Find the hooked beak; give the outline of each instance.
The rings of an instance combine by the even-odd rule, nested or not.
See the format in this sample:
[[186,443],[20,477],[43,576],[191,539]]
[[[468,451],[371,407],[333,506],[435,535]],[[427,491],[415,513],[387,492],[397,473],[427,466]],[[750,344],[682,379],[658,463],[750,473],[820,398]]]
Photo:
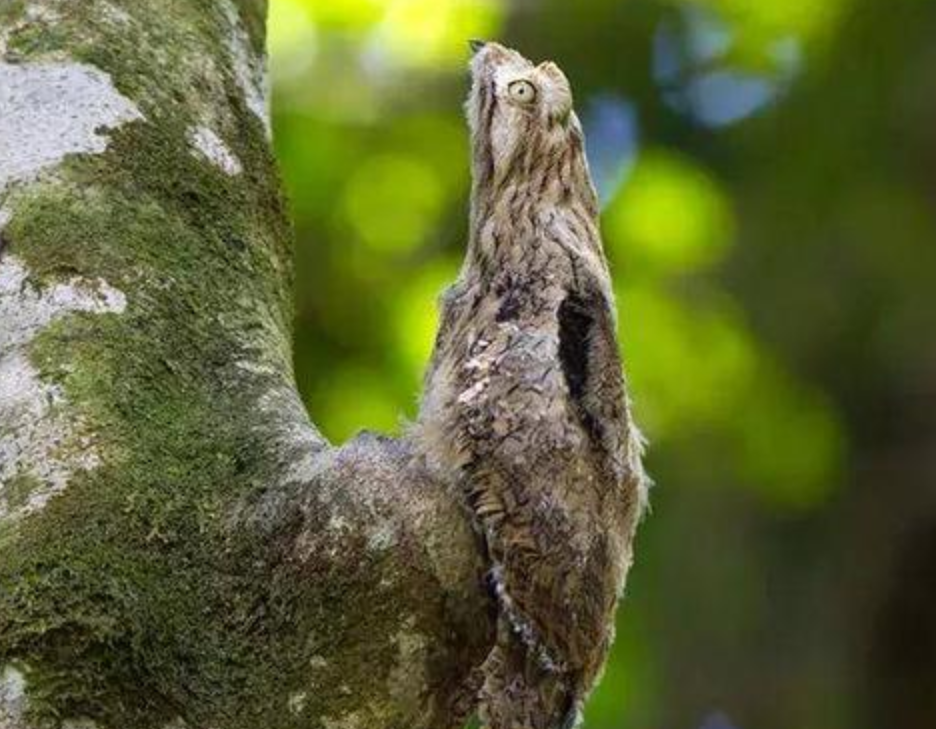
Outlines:
[[473,55],[479,52],[486,46],[487,42],[482,40],[474,39],[470,39],[468,43]]

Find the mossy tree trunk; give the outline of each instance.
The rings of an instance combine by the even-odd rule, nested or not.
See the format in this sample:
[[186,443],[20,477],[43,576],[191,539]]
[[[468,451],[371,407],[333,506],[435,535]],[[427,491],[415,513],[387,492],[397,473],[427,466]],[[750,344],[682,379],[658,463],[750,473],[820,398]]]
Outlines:
[[0,5],[0,624],[0,729],[30,728],[271,727],[445,727],[458,725],[463,687],[492,644],[490,606],[479,580],[483,567],[471,529],[455,498],[422,471],[403,443],[366,435],[339,449],[328,445],[308,420],[294,388],[290,360],[290,234],[270,146],[263,90],[264,0],[7,0]]

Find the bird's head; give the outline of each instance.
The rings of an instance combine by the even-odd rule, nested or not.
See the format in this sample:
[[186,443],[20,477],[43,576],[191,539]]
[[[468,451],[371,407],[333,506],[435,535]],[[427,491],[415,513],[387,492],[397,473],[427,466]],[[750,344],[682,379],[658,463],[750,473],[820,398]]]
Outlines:
[[534,178],[552,168],[558,174],[564,164],[586,169],[582,129],[573,109],[573,99],[569,82],[562,70],[550,60],[536,65],[516,51],[494,42],[471,41],[473,56],[470,63],[472,86],[466,105],[468,121],[472,135],[472,152],[475,182],[486,187]]

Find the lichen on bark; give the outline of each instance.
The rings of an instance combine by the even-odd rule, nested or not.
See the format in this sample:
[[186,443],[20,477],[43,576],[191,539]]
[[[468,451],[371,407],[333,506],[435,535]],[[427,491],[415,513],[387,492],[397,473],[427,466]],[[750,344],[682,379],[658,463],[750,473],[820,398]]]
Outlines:
[[[42,386],[61,394],[58,407],[94,447],[94,467],[69,469],[67,483],[40,508],[19,519],[0,518],[0,670],[21,688],[15,702],[0,692],[0,726],[20,729],[91,722],[98,727],[438,727],[454,722],[450,704],[490,643],[487,599],[478,586],[481,563],[470,529],[454,497],[427,476],[402,444],[367,435],[337,450],[326,443],[309,422],[293,385],[289,346],[291,310],[290,230],[254,82],[263,40],[263,2],[93,0],[81,3],[30,0],[3,7],[0,61],[22,69],[91,68],[139,112],[97,129],[94,148],[78,147],[1,186],[4,241],[0,267],[23,266],[25,281],[9,295],[13,305],[78,280],[121,292],[121,309],[61,311],[22,342],[21,354]],[[45,487],[34,463],[23,463],[23,471],[0,482],[7,504]],[[235,172],[193,145],[193,130],[207,129],[239,166]],[[56,456],[74,465],[84,454],[77,446]]]

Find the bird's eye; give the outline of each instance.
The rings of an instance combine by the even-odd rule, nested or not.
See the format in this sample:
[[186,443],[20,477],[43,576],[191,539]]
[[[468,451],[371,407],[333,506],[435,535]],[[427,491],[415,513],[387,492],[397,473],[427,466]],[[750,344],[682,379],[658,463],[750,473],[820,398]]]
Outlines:
[[511,83],[508,87],[508,92],[511,99],[516,102],[522,104],[530,104],[536,100],[536,89],[534,85],[528,81],[524,80],[519,80]]

